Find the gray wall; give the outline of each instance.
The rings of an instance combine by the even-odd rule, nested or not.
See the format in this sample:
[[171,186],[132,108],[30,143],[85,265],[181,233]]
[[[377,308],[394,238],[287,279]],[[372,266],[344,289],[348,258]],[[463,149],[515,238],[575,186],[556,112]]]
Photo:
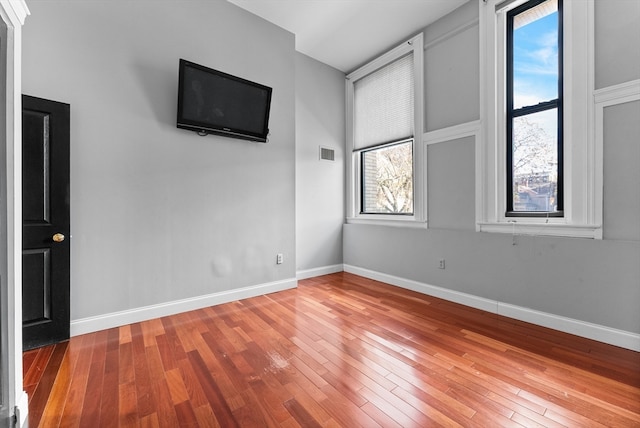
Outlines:
[[595,0],[595,88],[599,89],[640,78],[640,26],[637,21],[640,14],[640,2],[635,0]]
[[423,129],[427,132],[479,119],[479,53],[478,44],[479,34],[477,2],[469,1],[455,11],[429,26],[424,30],[425,60],[425,125]]
[[428,213],[429,227],[437,229],[455,229],[475,231],[475,141],[472,136],[440,143],[427,145],[427,157],[428,185],[427,192],[429,196]]
[[[636,242],[640,241],[640,100],[604,108],[604,188],[603,192],[605,210],[603,216],[604,229],[603,234],[605,239],[624,241],[628,240]],[[637,280],[640,289],[640,275]]]
[[[344,200],[345,186],[344,175],[345,123],[345,74],[305,55],[296,53],[296,232],[297,270],[302,271],[342,264],[342,227],[345,215]],[[319,146],[334,149],[335,159],[333,162],[319,159]]]
[[[23,93],[71,104],[71,198],[72,212],[71,312],[72,320],[225,291],[295,277],[295,52],[293,35],[225,1],[171,2],[105,1],[41,1],[29,3],[32,14],[24,27]],[[195,133],[175,128],[178,58],[183,58],[273,87],[270,142],[263,144],[215,136],[199,137]],[[284,253],[284,265],[275,265],[276,253]]]
[[[604,240],[475,233],[474,141],[472,137],[428,145],[428,194],[429,230],[419,230],[380,226],[348,224],[344,228],[344,260],[346,264],[519,306],[640,334],[640,192],[639,153],[640,127],[640,102],[636,102],[605,108],[604,120]],[[477,34],[477,2],[472,1],[425,29],[426,129],[430,131],[479,119],[478,42],[471,43],[472,35]],[[596,0],[596,81],[599,88],[640,78],[638,47],[629,37],[639,32],[640,10],[637,2],[622,0]],[[437,269],[439,258],[446,258],[446,270]],[[442,81],[442,87],[430,81],[435,75]],[[454,37],[442,37],[453,30]],[[463,90],[457,93],[458,82]]]

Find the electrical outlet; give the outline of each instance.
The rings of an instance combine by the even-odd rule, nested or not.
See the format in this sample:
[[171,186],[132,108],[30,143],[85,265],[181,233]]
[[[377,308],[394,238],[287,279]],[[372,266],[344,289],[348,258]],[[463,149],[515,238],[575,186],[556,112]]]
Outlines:
[[441,269],[445,269],[445,259],[440,259],[439,262],[439,268]]
[[276,263],[279,264],[283,264],[283,255],[282,253],[278,253],[276,259]]

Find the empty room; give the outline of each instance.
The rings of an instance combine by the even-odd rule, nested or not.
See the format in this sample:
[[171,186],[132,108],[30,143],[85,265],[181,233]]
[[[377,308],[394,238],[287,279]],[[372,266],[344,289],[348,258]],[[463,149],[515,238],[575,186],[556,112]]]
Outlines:
[[640,427],[640,1],[629,0],[0,0],[3,137],[0,147],[0,283],[1,327],[0,427],[558,427]]

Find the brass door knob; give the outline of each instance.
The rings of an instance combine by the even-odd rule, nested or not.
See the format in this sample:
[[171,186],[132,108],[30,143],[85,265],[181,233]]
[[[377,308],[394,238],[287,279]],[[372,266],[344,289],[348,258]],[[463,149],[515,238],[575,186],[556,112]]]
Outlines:
[[52,238],[53,241],[59,243],[64,241],[65,240],[65,236],[64,235],[60,233],[57,233],[53,235]]

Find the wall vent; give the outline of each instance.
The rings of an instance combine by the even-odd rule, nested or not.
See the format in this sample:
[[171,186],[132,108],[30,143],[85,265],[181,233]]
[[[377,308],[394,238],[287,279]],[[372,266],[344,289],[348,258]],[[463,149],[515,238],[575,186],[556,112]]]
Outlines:
[[335,150],[330,148],[320,146],[320,160],[334,161],[335,159]]

